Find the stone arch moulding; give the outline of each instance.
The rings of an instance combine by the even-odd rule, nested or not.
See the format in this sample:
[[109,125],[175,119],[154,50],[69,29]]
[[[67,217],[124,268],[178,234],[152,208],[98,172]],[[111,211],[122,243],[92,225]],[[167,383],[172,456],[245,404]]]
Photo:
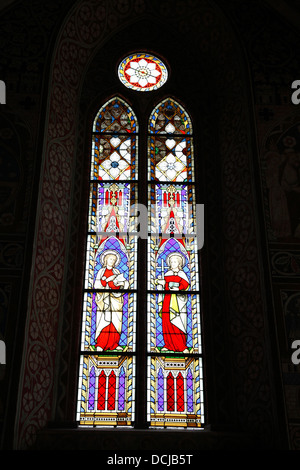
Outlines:
[[[78,117],[78,107],[84,75],[93,56],[106,39],[119,29],[121,23],[128,24],[143,18],[146,12],[155,20],[160,15],[167,18],[170,13],[164,3],[159,5],[156,10],[141,0],[122,2],[122,7],[95,0],[79,0],[71,10],[58,36],[54,50],[49,83],[48,107],[45,131],[31,277],[15,427],[14,447],[18,449],[27,448],[34,444],[37,433],[54,417],[55,399],[55,385],[59,346],[59,336],[63,314],[69,249],[69,232],[71,224],[73,188],[72,181],[75,172]],[[196,18],[203,18],[203,31],[198,34],[199,52],[210,67],[215,80],[216,97],[223,100],[219,116],[220,128],[220,153],[219,158],[221,163],[224,221],[224,266],[229,258],[235,272],[246,264],[254,277],[252,297],[256,301],[251,312],[259,321],[257,329],[252,329],[253,341],[262,347],[262,360],[256,364],[257,374],[266,377],[266,382],[260,386],[270,389],[267,355],[263,325],[266,320],[260,275],[256,227],[253,211],[255,196],[251,181],[252,170],[249,151],[248,119],[245,108],[241,65],[235,58],[240,55],[239,47],[222,13],[211,1],[195,2],[190,0],[190,9],[184,15],[171,16],[171,25],[176,25],[182,33],[187,32],[187,24],[198,33],[199,29]],[[245,429],[260,433],[271,439],[273,423],[274,404],[270,396],[266,396],[263,422],[259,421],[260,402],[255,400],[257,388],[254,377],[250,388],[253,394],[246,396],[244,391],[247,379],[241,365],[234,374],[236,401],[240,403],[240,419]],[[232,286],[237,282],[231,274],[227,281],[226,290],[228,297],[227,331],[231,331],[230,341],[231,355],[235,357],[242,348],[243,329],[239,320],[245,313],[243,305],[235,302]],[[231,256],[235,242],[230,235],[232,212],[243,214],[251,221],[252,230],[248,230],[242,242],[246,249],[234,260]],[[215,28],[216,35],[207,35],[213,24]],[[251,262],[246,262],[246,255],[251,248]],[[223,350],[217,354],[221,363]],[[211,219],[207,229],[214,223]],[[213,162],[215,156],[209,155]]]

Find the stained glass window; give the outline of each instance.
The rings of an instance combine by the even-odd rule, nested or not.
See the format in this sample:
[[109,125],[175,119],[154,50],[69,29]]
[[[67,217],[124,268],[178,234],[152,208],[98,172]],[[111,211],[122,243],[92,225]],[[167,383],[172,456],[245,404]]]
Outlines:
[[164,85],[168,77],[168,73],[166,65],[159,59],[151,54],[141,53],[135,53],[123,59],[120,64],[118,70],[119,79],[126,87],[138,91],[152,91],[157,89]]
[[[146,166],[146,181],[138,181],[138,158],[139,134],[138,121],[132,109],[123,99],[115,97],[103,105],[94,120],[91,142],[91,160],[89,201],[86,248],[77,419],[81,426],[124,426],[131,427],[135,425],[135,396],[136,375],[145,376],[147,389],[140,397],[145,401],[139,409],[144,409],[144,424],[157,429],[166,427],[200,429],[204,425],[202,346],[201,339],[198,243],[199,222],[196,204],[192,125],[190,117],[181,105],[172,99],[166,99],[156,106],[147,121],[147,154],[140,158]],[[148,201],[146,212],[146,242],[145,257],[147,261],[145,270],[146,282],[145,304],[138,303],[139,281],[137,274],[138,238],[142,235],[136,224],[139,195],[142,190]],[[147,361],[137,361],[136,337],[145,317],[147,325],[146,344],[138,351]],[[146,370],[136,370],[138,364],[146,364]],[[134,56],[134,61],[143,60]]]
[[81,425],[130,426],[134,420],[135,376],[136,278],[137,239],[131,226],[134,224],[133,208],[137,199],[137,143],[138,129],[137,120],[131,108],[121,99],[115,98],[106,103],[100,110],[93,124],[89,207],[86,250],[86,260],[83,311],[77,419]]
[[149,217],[148,264],[148,409],[147,417],[151,427],[202,427],[204,422],[203,391],[202,351],[201,343],[198,254],[196,230],[197,226],[194,171],[193,162],[193,138],[190,118],[183,108],[173,100],[166,99],[156,107],[150,117],[148,143],[149,163],[148,167],[150,212]]

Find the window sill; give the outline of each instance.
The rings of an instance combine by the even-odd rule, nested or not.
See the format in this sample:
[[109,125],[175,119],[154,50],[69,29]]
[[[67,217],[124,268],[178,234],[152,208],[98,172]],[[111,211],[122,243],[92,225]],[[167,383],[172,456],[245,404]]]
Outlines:
[[34,446],[34,450],[88,450],[149,452],[154,451],[176,451],[176,452],[212,450],[260,450],[260,445],[253,435],[238,431],[216,428],[208,426],[202,429],[132,429],[109,428],[103,429],[95,428],[91,429],[78,427],[53,427],[53,425],[39,432],[36,442]]

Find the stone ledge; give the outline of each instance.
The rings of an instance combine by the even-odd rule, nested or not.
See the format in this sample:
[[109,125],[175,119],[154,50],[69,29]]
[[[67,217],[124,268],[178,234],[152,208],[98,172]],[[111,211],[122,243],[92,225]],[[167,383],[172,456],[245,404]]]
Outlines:
[[180,452],[185,451],[224,450],[261,450],[260,444],[255,437],[245,433],[222,430],[213,430],[208,427],[202,430],[191,430],[187,429],[183,430],[131,429],[108,428],[104,429],[62,428],[49,427],[42,430],[38,433],[36,442],[32,449],[35,450],[87,450],[120,451],[173,451]]

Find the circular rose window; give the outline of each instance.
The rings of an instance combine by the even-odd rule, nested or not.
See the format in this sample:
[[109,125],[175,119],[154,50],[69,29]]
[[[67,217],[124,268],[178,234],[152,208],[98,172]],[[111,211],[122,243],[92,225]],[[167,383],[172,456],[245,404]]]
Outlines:
[[120,81],[127,87],[139,91],[151,91],[160,88],[166,81],[168,77],[168,72],[166,67],[161,60],[151,54],[141,53],[137,53],[126,57],[120,64],[118,68],[118,74]]

